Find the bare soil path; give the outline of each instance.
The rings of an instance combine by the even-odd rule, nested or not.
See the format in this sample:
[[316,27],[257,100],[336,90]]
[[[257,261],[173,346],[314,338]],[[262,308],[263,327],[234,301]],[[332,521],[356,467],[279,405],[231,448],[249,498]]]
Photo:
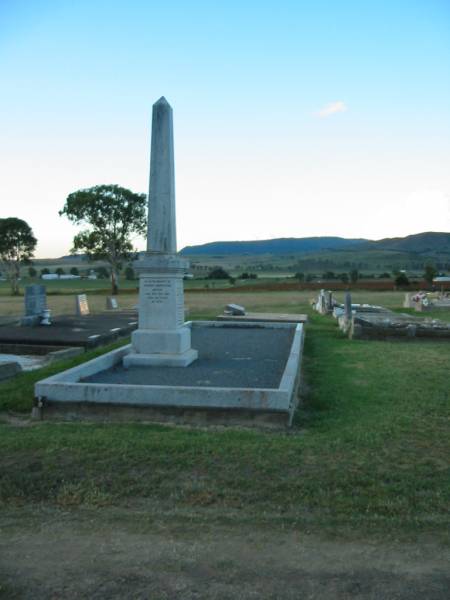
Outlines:
[[108,516],[105,508],[99,520],[95,514],[46,510],[35,517],[3,514],[0,532],[0,598],[45,600],[74,599],[174,599],[178,600],[267,599],[447,600],[450,587],[449,550],[428,539],[416,544],[397,542],[328,540],[296,531],[223,526],[215,527],[158,523],[139,531],[139,522],[124,513],[122,519],[116,511]]

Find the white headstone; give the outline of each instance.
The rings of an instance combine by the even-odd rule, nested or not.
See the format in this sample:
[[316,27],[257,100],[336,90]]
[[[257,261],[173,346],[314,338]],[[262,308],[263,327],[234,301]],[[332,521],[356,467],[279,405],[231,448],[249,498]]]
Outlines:
[[119,308],[117,298],[113,297],[107,297],[106,302],[106,309],[109,310],[116,310]]
[[191,348],[191,329],[184,324],[184,300],[183,277],[188,268],[188,261],[176,255],[175,185],[174,162],[173,119],[172,109],[163,96],[153,107],[149,199],[149,218],[147,234],[147,252],[142,254],[134,267],[140,276],[139,295],[139,327],[132,335],[133,352],[125,356],[123,361],[124,367],[157,365],[166,366],[187,366],[197,358],[198,352]]
[[85,316],[90,314],[87,298],[86,294],[81,294],[76,296],[76,315],[79,316]]

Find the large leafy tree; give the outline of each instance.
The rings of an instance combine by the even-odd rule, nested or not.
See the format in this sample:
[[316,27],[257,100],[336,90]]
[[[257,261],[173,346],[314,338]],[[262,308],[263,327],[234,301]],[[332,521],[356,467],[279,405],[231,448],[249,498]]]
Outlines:
[[423,275],[423,277],[428,283],[430,286],[432,283],[435,276],[436,278],[437,272],[437,271],[433,264],[427,264],[425,267],[425,271]]
[[12,217],[8,218],[0,218],[0,260],[3,267],[7,273],[11,284],[11,290],[13,295],[19,295],[19,284],[20,268],[21,264],[29,264],[34,252],[37,242],[29,225],[24,221],[18,218]]
[[101,185],[76,191],[68,196],[64,207],[58,214],[68,216],[70,221],[77,225],[86,225],[87,229],[83,230],[74,237],[72,252],[83,251],[90,260],[103,260],[109,263],[110,269],[112,293],[118,294],[118,274],[123,261],[128,261],[132,258],[133,248],[132,239],[134,235],[144,235],[146,228],[146,194],[138,194],[117,185]]

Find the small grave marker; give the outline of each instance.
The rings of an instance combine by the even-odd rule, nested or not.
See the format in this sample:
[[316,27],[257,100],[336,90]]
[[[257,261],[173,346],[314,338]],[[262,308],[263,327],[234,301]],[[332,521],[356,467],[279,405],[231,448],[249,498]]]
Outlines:
[[106,302],[106,309],[109,310],[116,310],[119,308],[117,298],[113,297],[107,297]]
[[247,313],[245,313],[245,308],[242,306],[235,304],[227,304],[225,310],[225,314],[229,314],[239,316],[243,316]]
[[76,296],[76,315],[79,316],[86,316],[90,314],[89,307],[86,294],[81,294]]
[[344,314],[347,321],[351,321],[352,317],[352,304],[351,293],[347,292],[345,296],[345,307],[344,305],[345,310]]
[[45,286],[38,284],[25,286],[25,317],[23,317],[21,321],[22,325],[31,326],[39,324],[44,313],[47,309],[46,290]]

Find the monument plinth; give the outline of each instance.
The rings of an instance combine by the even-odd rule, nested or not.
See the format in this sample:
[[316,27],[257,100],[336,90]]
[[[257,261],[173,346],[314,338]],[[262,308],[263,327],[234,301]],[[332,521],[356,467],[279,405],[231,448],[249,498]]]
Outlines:
[[[139,314],[138,329],[132,334],[132,343],[115,349],[78,366],[38,382],[35,386],[35,417],[93,418],[191,422],[207,424],[213,421],[225,424],[244,421],[248,424],[270,425],[291,424],[297,401],[297,390],[304,335],[303,324],[291,322],[292,316],[285,315],[287,322],[238,322],[196,321],[185,324],[183,280],[189,262],[176,254],[175,197],[172,109],[162,97],[153,107],[147,249],[134,265],[140,278]],[[198,351],[191,348],[191,337]]]
[[139,290],[139,328],[132,335],[132,352],[123,358],[124,367],[141,366],[187,366],[198,357],[197,351],[191,348],[191,330],[184,322],[184,301],[183,278],[190,263],[176,254],[176,231],[173,122],[172,109],[163,96],[153,106],[150,177],[148,208],[147,250],[134,265],[140,279]]

